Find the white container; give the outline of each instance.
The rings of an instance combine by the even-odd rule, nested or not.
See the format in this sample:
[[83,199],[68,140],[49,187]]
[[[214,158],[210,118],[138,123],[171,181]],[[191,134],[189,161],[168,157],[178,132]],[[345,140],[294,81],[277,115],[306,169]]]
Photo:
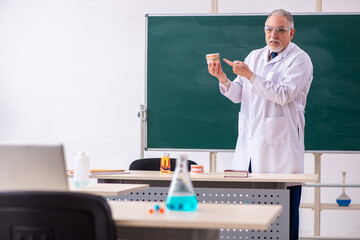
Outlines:
[[198,173],[203,173],[204,171],[204,166],[202,165],[191,165],[191,173],[200,174]]
[[77,187],[87,187],[89,183],[89,159],[86,155],[84,151],[79,151],[78,156],[75,157],[74,176],[74,186]]
[[206,56],[207,62],[207,64],[211,63],[215,63],[220,62],[220,57],[219,53],[214,53],[210,54],[207,54]]

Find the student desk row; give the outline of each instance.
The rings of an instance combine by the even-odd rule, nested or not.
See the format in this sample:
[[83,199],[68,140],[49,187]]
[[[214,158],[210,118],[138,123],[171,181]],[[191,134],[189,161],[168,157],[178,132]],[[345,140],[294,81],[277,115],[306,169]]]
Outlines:
[[[267,230],[273,221],[278,217],[282,210],[282,206],[278,205],[230,204],[212,204],[200,203],[196,211],[190,212],[167,211],[164,203],[157,203],[166,211],[163,213],[157,212],[149,213],[149,209],[154,207],[155,202],[121,201],[108,201],[110,206],[114,222],[117,232],[117,237],[123,239],[148,239],[150,235],[152,239],[157,239],[212,240],[219,239],[219,229],[228,228],[258,230]],[[91,184],[85,188],[76,188],[70,185],[70,191],[81,192],[107,196],[117,196],[131,192],[140,191],[149,188],[149,184],[106,184]]]
[[[271,225],[268,230],[238,229],[227,228],[221,229],[219,239],[287,239],[289,235],[289,191],[286,187],[290,184],[300,184],[306,182],[316,182],[317,178],[317,174],[249,174],[249,178],[225,178],[223,173],[211,173],[195,174],[191,173],[190,175],[199,203],[212,203],[245,204],[282,205],[282,212]],[[105,175],[97,175],[98,183],[116,183],[139,184],[149,184],[151,188],[144,190],[126,194],[109,198],[110,200],[156,202],[164,203],[173,174],[163,174],[157,171],[130,171],[130,174]]]

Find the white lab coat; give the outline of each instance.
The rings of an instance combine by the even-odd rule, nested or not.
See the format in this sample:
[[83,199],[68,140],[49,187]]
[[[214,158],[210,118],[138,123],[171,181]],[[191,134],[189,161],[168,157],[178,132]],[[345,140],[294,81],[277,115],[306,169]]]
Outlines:
[[254,81],[252,85],[247,78],[238,76],[230,85],[228,90],[225,85],[220,84],[220,91],[234,103],[241,103],[241,109],[239,114],[238,137],[232,167],[234,169],[247,170],[251,158],[252,172],[257,173],[304,173],[304,128],[305,124],[304,111],[306,103],[306,99],[313,77],[313,67],[309,56],[294,43],[290,43],[287,48],[271,61],[267,61],[270,52],[268,47],[252,51],[244,61],[253,72]]

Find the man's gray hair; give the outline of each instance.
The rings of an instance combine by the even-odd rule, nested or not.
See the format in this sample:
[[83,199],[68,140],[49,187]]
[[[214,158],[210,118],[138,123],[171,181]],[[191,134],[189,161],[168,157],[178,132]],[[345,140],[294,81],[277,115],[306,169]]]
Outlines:
[[294,21],[293,17],[290,12],[287,11],[283,9],[278,9],[273,11],[268,15],[267,19],[271,16],[275,15],[282,16],[286,17],[289,24],[291,28],[294,28]]

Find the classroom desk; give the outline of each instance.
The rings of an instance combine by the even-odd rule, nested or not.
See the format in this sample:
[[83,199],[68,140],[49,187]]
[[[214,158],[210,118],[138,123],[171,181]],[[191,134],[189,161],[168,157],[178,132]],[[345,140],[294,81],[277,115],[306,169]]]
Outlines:
[[104,196],[118,196],[122,194],[139,191],[144,190],[149,188],[149,184],[109,184],[103,183],[101,184],[91,184],[90,183],[88,187],[75,188],[72,183],[69,187],[69,190],[75,192],[89,193],[92,194]]
[[[224,173],[218,172],[214,173],[205,173],[199,174],[189,173],[189,175],[195,185],[207,186],[210,182],[213,184],[220,182],[224,184],[229,183],[237,183],[229,185],[239,185],[245,186],[249,183],[257,185],[260,183],[265,187],[267,185],[272,188],[274,187],[279,188],[286,188],[286,183],[292,183],[315,182],[317,179],[317,174],[280,174],[258,173],[250,173],[248,178],[243,178],[225,178]],[[99,182],[129,182],[133,180],[137,182],[146,181],[146,182],[153,181],[159,181],[158,184],[162,184],[159,182],[167,182],[172,180],[173,173],[168,174],[160,173],[160,171],[130,171],[130,174],[119,174],[99,175],[91,176],[91,178],[97,178]]]
[[[283,206],[283,211],[268,231],[252,231],[225,229],[220,231],[220,239],[272,239],[288,239],[289,233],[289,190],[286,189],[288,184],[311,182],[316,182],[318,177],[316,174],[260,174],[256,173],[250,174],[248,178],[225,178],[223,173],[218,172],[216,173],[190,174],[196,195],[199,203],[217,203],[256,204],[279,205]],[[164,202],[166,197],[173,174],[163,174],[158,171],[130,171],[130,174],[107,175],[97,175],[98,183],[114,183],[149,184],[150,188],[146,190],[125,194],[118,197],[111,198],[108,200],[139,201],[151,201]]]
[[194,212],[183,212],[166,210],[165,204],[161,202],[159,205],[165,209],[164,213],[157,212],[152,214],[148,213],[148,209],[154,206],[155,202],[137,202],[109,201],[112,212],[114,222],[117,228],[117,237],[123,239],[150,239],[149,236],[153,239],[192,239],[196,240],[205,239],[203,240],[219,239],[219,229],[226,228],[254,230],[266,230],[282,211],[282,206],[278,205],[230,204],[198,204],[198,209]]

